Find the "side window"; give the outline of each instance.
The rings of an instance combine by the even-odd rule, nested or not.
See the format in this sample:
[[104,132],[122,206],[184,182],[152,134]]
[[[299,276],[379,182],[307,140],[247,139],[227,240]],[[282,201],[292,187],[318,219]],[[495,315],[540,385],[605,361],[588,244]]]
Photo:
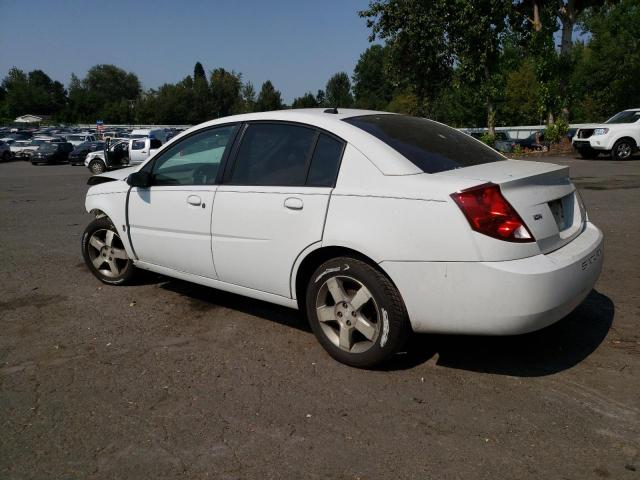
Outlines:
[[313,156],[307,180],[307,186],[326,187],[334,187],[336,181],[344,147],[343,143],[325,134],[320,134]]
[[232,125],[207,130],[194,134],[173,145],[162,153],[154,163],[152,173],[153,185],[209,185],[214,184],[220,163],[227,148],[230,148],[234,133],[237,127]]
[[134,150],[143,150],[145,146],[145,140],[143,139],[139,140],[134,140],[132,143],[131,149]]
[[237,185],[295,186],[305,185],[308,159],[314,144],[316,134],[315,130],[300,126],[281,124],[256,123],[250,124],[244,134],[236,159],[235,165],[229,183]]

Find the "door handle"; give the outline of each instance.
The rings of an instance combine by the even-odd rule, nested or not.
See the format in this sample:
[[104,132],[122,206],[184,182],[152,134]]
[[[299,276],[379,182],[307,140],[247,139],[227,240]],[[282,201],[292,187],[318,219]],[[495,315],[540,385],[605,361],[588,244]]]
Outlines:
[[149,152],[143,150],[141,153],[145,154]]
[[200,197],[196,195],[189,195],[187,198],[187,202],[188,204],[193,206],[197,206],[201,205],[202,201]]
[[284,204],[285,207],[292,210],[302,210],[303,208],[303,203],[302,199],[295,197],[289,197],[285,199]]

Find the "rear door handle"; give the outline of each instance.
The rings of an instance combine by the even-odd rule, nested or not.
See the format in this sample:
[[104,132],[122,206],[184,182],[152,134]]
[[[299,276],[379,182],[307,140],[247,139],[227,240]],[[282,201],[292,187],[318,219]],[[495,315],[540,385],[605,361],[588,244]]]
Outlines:
[[285,199],[284,204],[285,207],[292,210],[302,210],[303,208],[303,203],[302,199],[295,197],[289,197]]
[[196,195],[189,195],[187,198],[187,203],[193,206],[197,206],[201,205],[202,201],[200,197]]

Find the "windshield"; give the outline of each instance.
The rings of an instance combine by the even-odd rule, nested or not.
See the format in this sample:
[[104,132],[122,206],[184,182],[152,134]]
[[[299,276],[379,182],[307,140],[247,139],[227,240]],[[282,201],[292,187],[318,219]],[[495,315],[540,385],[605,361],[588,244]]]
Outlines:
[[488,146],[459,131],[436,122],[426,119],[401,115],[387,114],[379,114],[348,118],[344,121],[362,129],[387,144],[408,159],[425,173],[435,173],[475,165],[505,160],[503,156]]
[[42,143],[38,148],[39,151],[52,151],[57,149],[57,145],[50,143]]
[[632,123],[640,119],[640,111],[624,111],[617,114],[605,122],[607,124]]

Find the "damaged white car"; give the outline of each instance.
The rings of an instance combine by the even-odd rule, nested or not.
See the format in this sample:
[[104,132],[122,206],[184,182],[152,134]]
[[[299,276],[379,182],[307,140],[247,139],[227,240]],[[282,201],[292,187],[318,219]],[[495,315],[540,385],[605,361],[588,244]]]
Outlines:
[[125,284],[139,268],[304,311],[321,345],[337,360],[358,367],[374,367],[399,350],[410,332],[506,335],[525,333],[545,327],[567,315],[588,295],[598,278],[603,264],[603,235],[590,221],[566,167],[538,162],[510,160],[469,136],[431,120],[372,111],[312,109],[257,113],[221,118],[195,127],[172,139],[144,164],[91,177],[85,208],[96,215],[82,237],[82,251],[89,269],[106,284]]

